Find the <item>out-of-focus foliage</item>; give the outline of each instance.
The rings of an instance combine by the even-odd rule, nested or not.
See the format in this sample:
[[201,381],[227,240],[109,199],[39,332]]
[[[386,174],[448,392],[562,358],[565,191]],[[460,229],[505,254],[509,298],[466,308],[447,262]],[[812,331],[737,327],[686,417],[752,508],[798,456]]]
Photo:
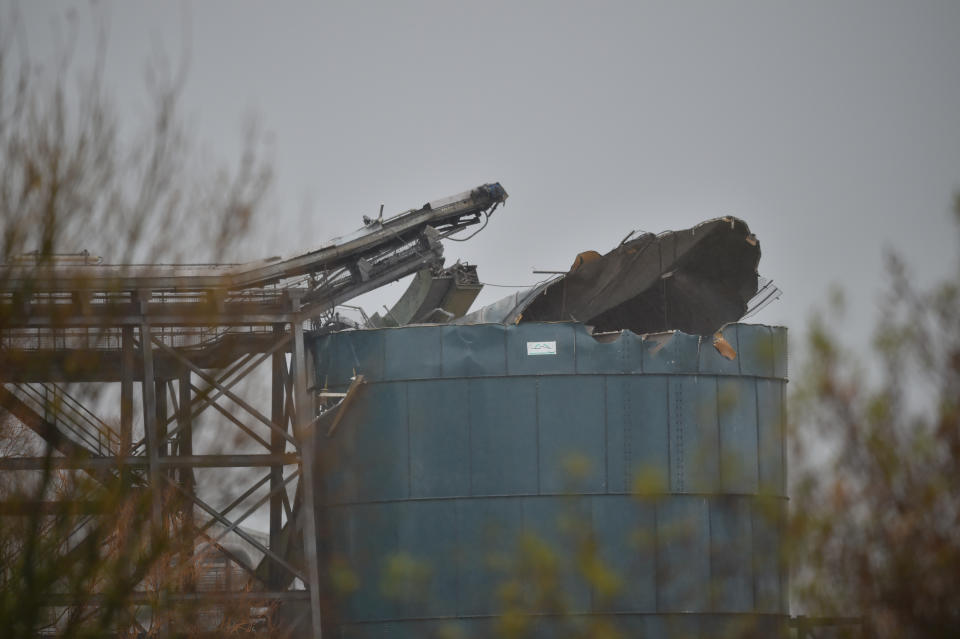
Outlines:
[[[792,480],[792,514],[794,611],[815,615],[862,615],[866,637],[954,637],[960,627],[960,272],[940,283],[917,281],[898,256],[888,257],[889,287],[874,335],[872,366],[864,369],[836,338],[823,314],[812,322],[803,355],[807,357],[804,370],[794,378]],[[954,207],[960,231],[960,195]],[[842,296],[836,296],[834,311],[842,305]]]
[[0,223],[2,227],[0,255],[5,261],[35,250],[41,257],[87,249],[113,263],[167,261],[218,261],[246,235],[271,179],[271,170],[261,161],[256,129],[251,126],[241,158],[235,170],[210,168],[195,154],[180,116],[180,98],[186,78],[186,61],[176,66],[158,55],[146,68],[146,110],[137,122],[122,120],[102,77],[109,42],[105,31],[100,32],[95,58],[86,69],[75,58],[79,30],[76,16],[69,12],[62,44],[46,67],[31,59],[26,43],[17,37],[18,13],[8,10],[0,36]]
[[[0,14],[0,261],[7,263],[29,255],[29,263],[41,264],[86,249],[110,263],[223,260],[247,234],[271,181],[256,131],[251,128],[243,154],[235,169],[218,169],[203,165],[193,151],[178,106],[185,78],[185,65],[171,66],[159,57],[146,70],[146,110],[136,122],[122,119],[102,76],[109,42],[101,27],[94,60],[77,61],[80,16],[69,11],[59,29],[59,48],[45,66],[30,54],[15,7]],[[171,604],[164,593],[196,581],[204,563],[191,535],[183,535],[176,507],[168,509],[161,530],[151,529],[150,506],[154,494],[141,483],[121,480],[118,470],[85,473],[48,468],[43,471],[0,471],[0,637],[32,637],[55,630],[61,636],[151,636],[174,627],[177,636],[211,631],[226,633],[249,625],[252,602],[244,602],[245,612],[235,615],[224,604],[213,615],[195,605]],[[4,411],[0,415],[0,456],[54,455],[54,450]],[[96,406],[98,389],[79,389],[88,405]],[[151,599],[152,607],[134,605],[131,595]],[[95,28],[106,22],[93,10]],[[175,504],[174,494],[163,498]]]

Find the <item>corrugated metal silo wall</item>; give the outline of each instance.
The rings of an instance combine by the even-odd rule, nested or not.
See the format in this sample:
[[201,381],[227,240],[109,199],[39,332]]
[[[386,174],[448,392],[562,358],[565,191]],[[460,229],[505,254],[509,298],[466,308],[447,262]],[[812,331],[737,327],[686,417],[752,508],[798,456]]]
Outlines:
[[[788,615],[787,574],[781,551],[786,502],[785,415],[786,329],[742,324],[726,326],[724,336],[738,353],[733,360],[722,357],[710,339],[678,333],[640,337],[628,332],[597,340],[579,323],[526,323],[517,325],[426,326],[343,332],[320,337],[313,344],[318,386],[344,389],[353,373],[363,373],[368,381],[331,438],[318,438],[325,482],[320,496],[324,527],[321,537],[333,601],[326,614],[339,636],[361,637],[494,636],[508,629],[529,629],[532,636],[559,636],[562,623],[582,628],[599,621],[611,623],[627,637],[725,637],[750,627],[755,637],[783,633]],[[531,343],[555,342],[555,354],[529,354]],[[502,616],[510,612],[536,612],[532,617]]]

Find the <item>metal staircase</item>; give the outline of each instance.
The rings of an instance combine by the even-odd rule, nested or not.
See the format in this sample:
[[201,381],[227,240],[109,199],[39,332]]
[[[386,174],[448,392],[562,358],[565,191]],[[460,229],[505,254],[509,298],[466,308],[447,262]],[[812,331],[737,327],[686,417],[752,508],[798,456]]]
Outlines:
[[8,383],[5,387],[50,427],[43,430],[48,435],[53,431],[58,442],[69,441],[68,447],[72,449],[77,447],[91,455],[98,456],[118,455],[120,447],[120,439],[116,431],[104,422],[69,393],[60,385],[50,382],[36,383]]

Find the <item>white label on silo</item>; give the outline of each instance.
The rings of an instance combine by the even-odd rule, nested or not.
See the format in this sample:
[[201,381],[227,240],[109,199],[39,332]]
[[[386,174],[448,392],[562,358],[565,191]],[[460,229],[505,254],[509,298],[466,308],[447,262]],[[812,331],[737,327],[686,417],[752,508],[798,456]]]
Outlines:
[[537,355],[556,355],[556,341],[539,341],[537,342],[527,342],[527,352],[528,356]]

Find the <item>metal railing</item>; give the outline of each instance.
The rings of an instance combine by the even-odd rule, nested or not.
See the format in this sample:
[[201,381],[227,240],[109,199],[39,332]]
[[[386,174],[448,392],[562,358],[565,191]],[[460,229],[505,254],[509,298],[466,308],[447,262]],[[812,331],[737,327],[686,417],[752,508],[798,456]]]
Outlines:
[[60,385],[48,382],[46,383],[9,383],[8,387],[15,390],[17,395],[39,415],[66,437],[92,454],[99,456],[117,455],[120,447],[120,438],[116,431],[100,419]]

